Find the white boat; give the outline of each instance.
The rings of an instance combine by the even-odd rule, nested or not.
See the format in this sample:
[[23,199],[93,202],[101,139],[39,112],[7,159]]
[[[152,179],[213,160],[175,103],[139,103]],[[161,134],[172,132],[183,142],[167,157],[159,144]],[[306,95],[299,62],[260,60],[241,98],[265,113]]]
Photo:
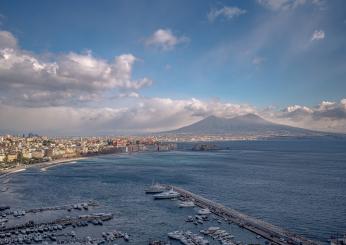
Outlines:
[[194,207],[195,205],[193,201],[183,201],[181,202],[177,205],[181,208]]
[[170,232],[167,234],[170,239],[181,240],[183,237],[184,239],[182,232],[178,231],[173,231],[175,232]]
[[157,199],[169,199],[176,198],[180,196],[180,194],[172,189],[171,190],[157,194],[154,195],[154,198]]
[[163,186],[158,183],[154,183],[156,184],[153,184],[149,187],[146,189],[145,188],[145,193],[148,194],[155,194],[164,192],[166,190],[164,186]]
[[124,233],[124,239],[125,241],[129,241],[129,235],[126,233]]
[[203,209],[198,210],[197,214],[198,213],[200,215],[206,215],[211,213],[209,209],[207,208]]

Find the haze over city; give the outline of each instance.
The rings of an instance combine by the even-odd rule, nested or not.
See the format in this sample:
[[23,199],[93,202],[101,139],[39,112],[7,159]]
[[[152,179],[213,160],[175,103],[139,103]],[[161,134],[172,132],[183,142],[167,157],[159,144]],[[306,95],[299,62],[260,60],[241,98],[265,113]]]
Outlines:
[[19,6],[15,1],[0,1],[0,133],[16,133],[31,132],[48,135],[89,135],[146,133],[170,130],[191,124],[212,115],[229,118],[250,113],[256,114],[272,122],[315,130],[346,133],[346,11],[346,2],[341,0],[328,1],[318,0],[269,0],[245,1],[230,0],[226,1],[49,1],[22,2]]

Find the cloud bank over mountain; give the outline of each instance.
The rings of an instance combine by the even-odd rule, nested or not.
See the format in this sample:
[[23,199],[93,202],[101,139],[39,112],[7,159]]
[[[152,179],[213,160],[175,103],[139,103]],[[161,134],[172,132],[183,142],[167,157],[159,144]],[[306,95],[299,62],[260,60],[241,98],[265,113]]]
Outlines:
[[346,109],[345,100],[338,102],[332,102],[326,107],[320,105],[315,107],[310,108],[302,106],[294,106],[288,107],[282,110],[266,109],[259,109],[246,104],[226,103],[218,101],[204,101],[196,99],[178,100],[166,98],[135,98],[131,97],[122,102],[129,105],[122,107],[74,107],[62,106],[36,107],[32,108],[4,105],[0,105],[0,113],[1,111],[0,123],[3,129],[8,129],[15,130],[19,132],[30,132],[30,131],[53,135],[89,135],[112,134],[124,134],[143,133],[163,131],[174,129],[191,124],[204,118],[210,115],[229,118],[250,113],[255,113],[273,122],[294,126],[318,130],[336,132],[346,132]]

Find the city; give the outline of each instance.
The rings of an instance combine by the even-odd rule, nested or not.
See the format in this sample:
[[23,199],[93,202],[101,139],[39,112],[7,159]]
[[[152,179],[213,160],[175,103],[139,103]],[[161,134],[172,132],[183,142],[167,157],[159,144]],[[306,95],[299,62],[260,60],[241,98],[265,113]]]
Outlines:
[[155,137],[107,137],[57,138],[51,138],[42,136],[35,136],[30,133],[27,137],[23,136],[14,136],[8,135],[4,136],[0,136],[0,174],[14,168],[18,169],[19,168],[26,165],[28,166],[37,163],[47,162],[61,160],[71,160],[78,159],[81,157],[93,156],[101,154],[128,153],[147,151],[167,151],[176,149],[176,145],[171,143],[162,143]]

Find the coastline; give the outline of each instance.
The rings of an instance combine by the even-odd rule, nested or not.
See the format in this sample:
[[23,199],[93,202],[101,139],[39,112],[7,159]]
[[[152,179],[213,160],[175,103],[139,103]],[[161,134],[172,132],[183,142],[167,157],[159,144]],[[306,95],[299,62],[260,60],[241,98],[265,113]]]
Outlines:
[[[118,154],[123,154],[121,153],[110,152],[108,153],[91,154],[89,155],[76,157],[70,158],[59,159],[51,161],[41,162],[33,164],[17,166],[17,167],[5,170],[0,170],[0,179],[10,176],[16,173],[24,171],[29,168],[33,167],[37,167],[41,169],[41,171],[45,171],[50,168],[53,167],[64,164],[89,158],[101,155]],[[136,152],[122,152],[125,154],[138,153]]]
[[24,171],[29,168],[34,167],[38,167],[42,169],[42,170],[62,164],[81,160],[89,158],[87,157],[75,157],[73,158],[58,159],[56,160],[50,161],[37,163],[29,165],[24,165],[20,166],[10,169],[4,171],[0,171],[0,179],[3,178],[7,177],[20,172]]

